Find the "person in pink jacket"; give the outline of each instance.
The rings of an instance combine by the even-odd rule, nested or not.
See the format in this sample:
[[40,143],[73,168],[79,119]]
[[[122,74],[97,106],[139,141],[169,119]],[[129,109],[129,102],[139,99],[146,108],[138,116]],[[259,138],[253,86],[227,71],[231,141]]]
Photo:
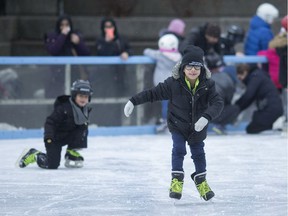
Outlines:
[[258,56],[265,56],[267,59],[268,60],[268,64],[266,64],[262,65],[262,69],[268,72],[269,75],[272,81],[280,93],[282,89],[282,86],[279,81],[279,62],[280,60],[275,49],[270,48],[266,50],[262,50],[257,53]]

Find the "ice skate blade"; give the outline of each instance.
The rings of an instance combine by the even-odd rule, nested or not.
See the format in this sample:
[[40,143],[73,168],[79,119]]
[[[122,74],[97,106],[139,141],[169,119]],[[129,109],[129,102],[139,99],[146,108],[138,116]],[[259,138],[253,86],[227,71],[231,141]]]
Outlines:
[[214,192],[210,191],[213,193],[208,194],[206,199],[203,198],[205,197],[201,197],[200,195],[200,197],[203,201],[208,202],[212,200],[215,196]]
[[175,207],[176,206],[178,206],[176,205],[180,203],[180,199],[172,198],[171,197],[171,201]]
[[83,166],[83,161],[74,161],[67,159],[65,160],[65,164],[64,164],[66,168],[82,168]]

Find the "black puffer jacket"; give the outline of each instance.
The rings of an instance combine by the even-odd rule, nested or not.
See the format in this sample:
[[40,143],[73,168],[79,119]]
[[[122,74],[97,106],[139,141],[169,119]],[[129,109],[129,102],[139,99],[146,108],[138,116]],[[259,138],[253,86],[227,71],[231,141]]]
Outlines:
[[168,127],[171,132],[175,131],[183,134],[188,141],[189,144],[197,143],[203,141],[207,135],[207,125],[201,132],[196,132],[194,128],[195,122],[202,116],[206,118],[210,121],[216,118],[221,112],[223,108],[223,101],[216,91],[214,81],[206,78],[204,68],[200,75],[200,82],[194,96],[186,85],[183,72],[175,74],[164,81],[164,83],[160,83],[155,87],[137,94],[129,100],[135,105],[142,104],[146,102],[150,102],[162,100],[169,100],[168,111]]
[[264,125],[270,123],[272,124],[275,120],[283,114],[283,108],[281,99],[279,94],[275,86],[265,72],[259,69],[253,64],[252,67],[248,75],[243,81],[246,86],[246,91],[235,103],[239,106],[241,111],[245,110],[249,106],[254,102],[256,102],[257,110],[266,113],[270,114],[268,118],[263,118],[262,121]]
[[[68,144],[69,148],[87,148],[88,124],[78,125],[75,124],[74,119],[73,112],[71,104],[69,100],[70,96],[65,95],[57,97],[57,98],[54,104],[54,109],[51,115],[46,118],[44,134],[44,140],[48,139],[52,139],[54,144],[60,145],[64,145]],[[89,108],[89,113],[91,110]]]

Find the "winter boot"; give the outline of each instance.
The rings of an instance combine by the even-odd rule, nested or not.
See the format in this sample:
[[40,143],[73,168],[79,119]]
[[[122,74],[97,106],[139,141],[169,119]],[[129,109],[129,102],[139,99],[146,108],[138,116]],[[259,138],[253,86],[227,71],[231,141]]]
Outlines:
[[37,155],[41,152],[33,148],[32,148],[27,151],[28,150],[24,150],[20,157],[18,164],[20,168],[23,168],[32,163],[36,162],[37,158]]
[[172,177],[170,189],[169,196],[170,198],[179,199],[177,200],[181,199],[183,186],[184,180],[183,182],[184,176],[184,172],[182,171],[173,171],[172,173]]
[[206,172],[201,173],[197,174],[195,173],[191,174],[191,177],[194,182],[201,197],[206,201],[210,200],[215,195],[214,193],[209,186],[206,180]]
[[67,149],[65,156],[65,167],[70,168],[81,168],[83,167],[83,163],[84,159],[80,154],[79,152],[74,149]]

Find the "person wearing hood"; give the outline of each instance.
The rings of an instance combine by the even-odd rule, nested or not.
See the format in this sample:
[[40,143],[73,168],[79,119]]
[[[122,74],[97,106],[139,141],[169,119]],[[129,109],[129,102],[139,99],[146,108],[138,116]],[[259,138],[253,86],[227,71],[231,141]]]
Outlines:
[[113,18],[104,18],[101,22],[101,37],[97,38],[96,43],[96,55],[99,56],[119,56],[124,60],[128,59],[129,55],[131,55],[130,45],[129,44],[127,40],[126,40],[122,37],[120,37],[116,23]]
[[[58,18],[56,24],[55,31],[50,33],[45,34],[45,46],[48,53],[53,56],[90,56],[90,49],[86,46],[82,36],[79,32],[75,31],[71,18],[67,15],[63,15]],[[57,65],[52,67],[51,66],[51,70],[46,80],[45,87],[45,94],[46,98],[53,98],[59,95],[64,93],[65,73],[65,67],[61,65]],[[81,74],[77,78],[87,79],[87,75],[83,68],[72,68],[76,70]]]
[[246,132],[250,134],[256,134],[266,130],[270,130],[273,129],[273,124],[283,113],[283,108],[281,99],[279,94],[275,86],[269,76],[262,70],[258,68],[256,64],[239,64],[237,67],[237,76],[239,80],[243,82],[246,87],[246,89],[242,96],[234,104],[239,107],[241,113],[247,108],[255,101],[257,109],[253,113],[251,121],[246,128]]
[[[154,72],[153,78],[154,86],[157,86],[160,82],[164,82],[164,80],[171,76],[171,71],[176,63],[181,59],[181,55],[178,50],[178,43],[179,43],[178,39],[175,35],[171,34],[165,34],[159,39],[158,44],[159,49],[157,50],[146,48],[144,51],[144,55],[148,56],[156,60],[156,66]],[[168,101],[164,100],[166,101],[162,101],[162,118],[158,121],[161,123],[158,128],[157,126],[157,131],[161,132],[165,130],[167,127],[167,113]]]
[[269,42],[272,40],[274,36],[272,30],[271,31],[271,26],[276,18],[278,17],[279,13],[278,9],[273,5],[269,3],[263,3],[257,8],[256,15],[252,17],[251,22],[250,20],[250,25],[244,44],[244,49],[245,55],[257,55],[257,52],[261,50],[267,50]]
[[[94,77],[91,79],[95,87],[102,86],[102,83],[111,83],[108,91],[104,88],[98,88],[96,92],[99,96],[104,97],[123,97],[127,92],[129,88],[131,78],[128,73],[129,73],[124,64],[120,64],[118,65],[99,65],[94,69],[100,72],[98,73],[90,74]],[[98,56],[118,56],[123,60],[127,60],[131,54],[130,45],[126,39],[120,36],[115,20],[111,18],[103,18],[101,21],[101,36],[97,37],[95,47],[97,57]],[[127,75],[130,78],[126,78]]]
[[188,143],[191,153],[191,157],[195,166],[195,171],[191,176],[202,198],[207,201],[213,197],[214,193],[209,186],[206,179],[206,161],[204,147],[204,141],[207,135],[207,129],[209,121],[215,119],[221,112],[223,108],[223,100],[217,93],[215,89],[215,83],[210,79],[211,75],[210,72],[204,64],[204,53],[201,48],[194,46],[188,46],[184,51],[183,59],[176,65],[172,71],[173,75],[157,85],[157,86],[139,93],[130,98],[124,108],[124,113],[127,118],[131,115],[135,106],[148,102],[168,100],[168,126],[169,130],[172,135],[173,146],[172,151],[172,177],[169,196],[170,198],[181,199],[184,180],[184,174],[183,163],[186,153],[186,142]]
[[46,150],[46,154],[33,148],[29,149],[27,152],[25,149],[19,159],[18,164],[21,169],[31,164],[36,162],[39,167],[45,169],[56,169],[60,166],[62,146],[68,145],[65,156],[65,167],[70,168],[79,168],[83,167],[84,158],[80,155],[79,150],[87,147],[87,141],[89,120],[89,116],[91,109],[89,105],[93,91],[90,85],[89,81],[79,80],[73,82],[71,89],[71,95],[62,95],[57,97],[54,104],[54,110],[46,119],[44,129],[44,141]]

